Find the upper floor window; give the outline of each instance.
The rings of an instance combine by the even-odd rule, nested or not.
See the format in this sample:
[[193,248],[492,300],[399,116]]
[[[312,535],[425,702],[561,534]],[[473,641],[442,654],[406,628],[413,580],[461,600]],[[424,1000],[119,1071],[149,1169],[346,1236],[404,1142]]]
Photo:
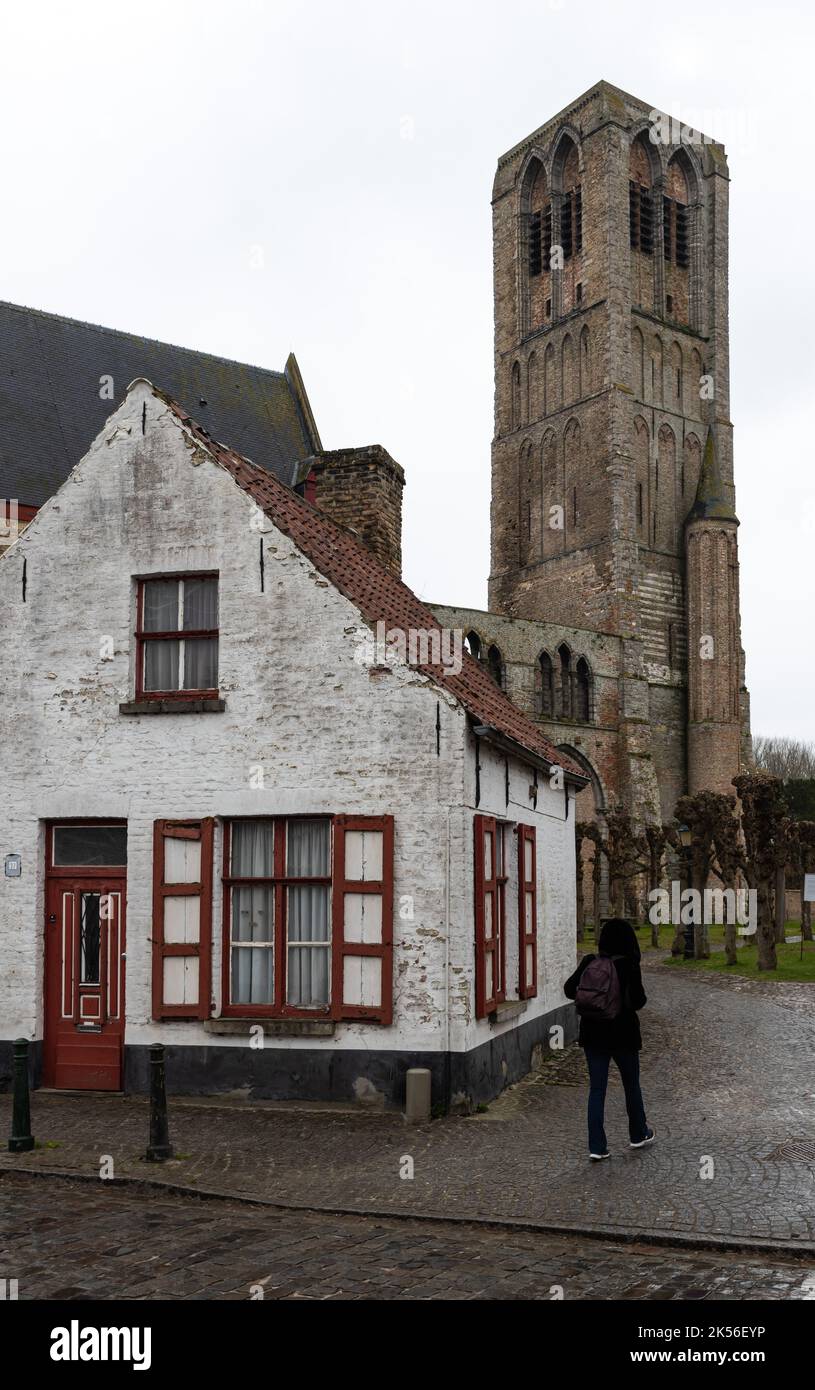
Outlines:
[[166,697],[193,693],[197,696],[216,697],[218,692],[218,579],[215,575],[194,574],[176,577],[139,580],[137,602],[137,697]]

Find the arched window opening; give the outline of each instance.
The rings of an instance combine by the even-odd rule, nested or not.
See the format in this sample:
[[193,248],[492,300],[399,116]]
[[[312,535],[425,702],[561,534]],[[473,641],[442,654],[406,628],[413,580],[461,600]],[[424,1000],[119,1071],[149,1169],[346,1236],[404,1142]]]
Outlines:
[[580,394],[581,398],[591,394],[593,387],[589,329],[584,326],[580,338],[580,352],[579,356],[580,368]]
[[560,714],[562,718],[568,719],[572,717],[573,709],[572,678],[572,655],[568,646],[564,644],[558,648],[558,656],[560,669],[559,676]]
[[552,233],[552,204],[545,169],[541,160],[535,156],[528,162],[521,186],[520,215],[521,236],[525,243],[520,249],[520,260],[526,271],[526,285],[523,313],[523,330],[528,331],[541,327],[545,317],[545,305],[551,297],[551,277],[550,272]]
[[547,652],[542,652],[539,657],[536,671],[537,693],[537,713],[543,717],[552,717],[555,712],[555,695],[554,668],[551,658]]
[[521,373],[520,364],[516,361],[512,366],[511,397],[512,428],[517,429],[521,423]]
[[685,151],[679,151],[672,157],[667,170],[663,200],[663,243],[666,308],[673,320],[682,323],[691,323],[690,295],[691,203],[690,188],[695,179]]
[[643,543],[647,542],[647,517],[649,504],[650,482],[650,438],[647,425],[641,416],[636,416],[634,423],[633,448],[637,489],[636,497],[637,531],[639,541]]
[[538,420],[543,413],[542,392],[542,375],[540,363],[537,353],[533,352],[530,356],[527,369],[529,414],[530,423]]
[[654,215],[652,185],[653,181],[651,160],[644,138],[639,137],[632,144],[629,162],[629,227],[631,248],[649,256],[654,253]]
[[481,660],[482,648],[481,640],[475,631],[471,631],[465,636],[464,643],[465,649],[477,660]]
[[580,298],[582,302],[584,276],[579,258],[583,249],[583,224],[582,191],[580,180],[580,161],[577,147],[569,135],[564,133],[559,140],[552,167],[553,205],[556,211],[555,224],[555,235],[560,247],[560,314],[569,314],[578,304],[577,284],[581,285]]
[[505,669],[503,659],[499,648],[495,645],[491,645],[488,650],[487,655],[487,664],[489,671],[498,686],[502,689],[504,688]]
[[569,333],[563,339],[561,350],[561,365],[562,399],[564,406],[573,402],[577,399],[577,390],[574,343]]
[[581,657],[577,663],[575,674],[575,718],[587,722],[591,719],[591,675],[589,666],[585,658]]

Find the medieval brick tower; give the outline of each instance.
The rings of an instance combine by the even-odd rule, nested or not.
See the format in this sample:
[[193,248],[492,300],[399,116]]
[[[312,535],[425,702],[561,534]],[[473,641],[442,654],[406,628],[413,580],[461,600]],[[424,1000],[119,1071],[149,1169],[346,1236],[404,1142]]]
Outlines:
[[749,716],[739,631],[739,596],[728,356],[728,172],[724,148],[602,81],[500,159],[494,186],[495,434],[492,455],[491,569],[488,614],[456,610],[514,699],[541,719],[559,744],[580,756],[593,777],[596,810],[622,803],[643,819],[670,819],[679,794],[706,787],[726,791],[749,752]]

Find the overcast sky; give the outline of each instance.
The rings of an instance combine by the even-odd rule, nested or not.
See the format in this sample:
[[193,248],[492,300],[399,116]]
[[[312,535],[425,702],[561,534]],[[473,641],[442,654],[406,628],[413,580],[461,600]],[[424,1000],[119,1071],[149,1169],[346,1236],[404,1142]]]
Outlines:
[[425,599],[485,607],[489,552],[489,468],[493,397],[490,191],[497,157],[603,77],[667,112],[685,114],[728,147],[731,178],[731,374],[741,558],[743,631],[755,732],[813,737],[815,501],[811,431],[813,302],[812,38],[811,6],[701,0],[646,5],[629,0],[472,0],[468,3],[259,0],[9,4],[3,0],[0,39],[2,179],[0,298],[282,370],[289,349],[296,352],[325,447],[381,442],[405,468],[405,578]]

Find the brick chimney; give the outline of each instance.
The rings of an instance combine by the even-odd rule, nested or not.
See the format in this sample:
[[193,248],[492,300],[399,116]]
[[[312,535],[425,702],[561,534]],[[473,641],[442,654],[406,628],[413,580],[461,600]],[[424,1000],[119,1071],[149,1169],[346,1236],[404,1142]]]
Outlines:
[[405,482],[404,471],[379,444],[360,447],[321,452],[302,462],[298,470],[297,491],[341,524],[355,532],[389,570],[401,577],[402,490]]

